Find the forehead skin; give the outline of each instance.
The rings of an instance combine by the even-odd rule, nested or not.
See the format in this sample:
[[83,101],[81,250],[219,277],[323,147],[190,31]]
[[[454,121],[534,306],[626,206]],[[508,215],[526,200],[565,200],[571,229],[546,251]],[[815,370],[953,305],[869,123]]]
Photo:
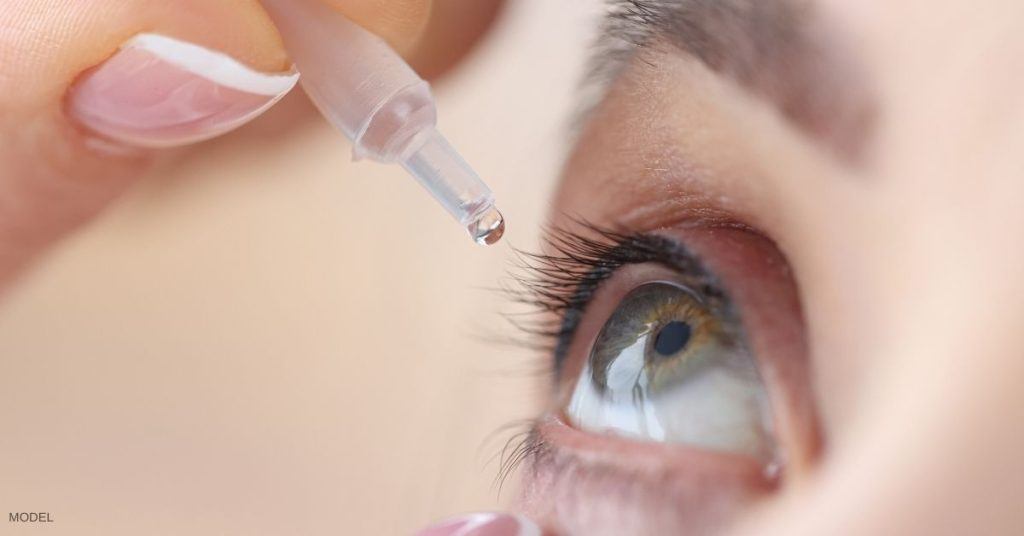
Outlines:
[[781,500],[766,505],[750,533],[871,533],[1016,533],[1024,523],[1016,507],[1024,491],[1024,470],[1018,454],[1024,450],[1024,393],[1018,382],[1023,377],[1024,317],[1024,156],[1018,148],[1024,143],[1024,74],[1017,59],[1024,56],[1023,8],[1012,2],[993,2],[983,11],[973,4],[945,3],[834,2],[818,4],[822,17],[843,25],[859,55],[877,116],[861,157],[853,165],[763,94],[718,71],[670,41],[660,38],[628,63],[590,117],[568,164],[553,212],[556,223],[567,213],[600,223],[620,223],[644,230],[668,226],[695,215],[714,219],[726,214],[759,228],[775,240],[792,265],[806,313],[817,389],[830,449],[812,480]]

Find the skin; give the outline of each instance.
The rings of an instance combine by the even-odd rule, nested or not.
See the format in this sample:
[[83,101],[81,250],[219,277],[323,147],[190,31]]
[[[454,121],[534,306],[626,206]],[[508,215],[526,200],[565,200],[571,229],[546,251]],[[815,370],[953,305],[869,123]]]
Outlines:
[[[583,506],[572,512],[542,510],[552,492],[528,473],[524,506],[554,532],[634,534],[718,530],[726,523],[737,534],[1014,534],[1024,531],[1018,500],[1023,495],[1024,405],[1021,321],[1024,317],[1023,180],[1024,105],[1018,57],[1024,57],[1023,7],[1015,1],[992,1],[985,7],[959,2],[847,2],[820,0],[818,8],[855,51],[877,120],[863,135],[864,150],[854,155],[777,113],[776,106],[668,45],[652,47],[619,78],[589,121],[570,160],[555,205],[555,214],[576,214],[594,222],[671,232],[689,211],[715,212],[758,229],[787,260],[804,318],[808,380],[793,387],[813,392],[813,416],[785,406],[778,411],[796,422],[779,442],[795,455],[778,486],[724,494],[710,486],[696,488],[730,512],[727,520],[680,516],[673,502],[627,500],[636,491],[665,499],[664,479],[608,480],[602,489],[582,487]],[[96,152],[60,111],[64,92],[82,71],[106,58],[125,37],[144,29],[174,33],[222,50],[261,70],[277,70],[288,63],[275,30],[254,0],[161,2],[15,0],[4,5],[4,19],[32,23],[4,25],[0,34],[0,285],[10,285],[15,275],[65,235],[87,222],[134,182],[159,154]],[[562,429],[550,434],[553,441],[586,448],[620,474],[670,474],[678,489],[689,490],[697,456],[628,443],[611,444]],[[336,6],[413,57],[432,41],[426,0],[335,1]],[[610,521],[587,516],[599,499],[616,514]],[[71,44],[55,54],[46,46],[58,35]],[[208,33],[204,23],[231,30]]]
[[[738,494],[727,476],[688,496],[685,487],[710,465],[686,458],[685,449],[653,451],[649,445],[611,439],[590,437],[587,449],[615,453],[611,462],[590,456],[575,466],[577,506],[545,507],[564,497],[548,482],[553,464],[541,460],[526,476],[525,509],[542,519],[552,534],[657,534],[729,531],[739,534],[1016,534],[1024,530],[1019,504],[1024,492],[1024,427],[1024,393],[1021,389],[1024,304],[1024,214],[1023,91],[1018,58],[1024,55],[1023,8],[1015,2],[962,3],[823,1],[814,4],[824,46],[852,51],[857,70],[837,72],[865,89],[843,93],[834,108],[872,110],[870,128],[834,137],[820,135],[830,129],[779,114],[779,104],[719,73],[664,40],[653,42],[628,65],[590,117],[571,156],[554,207],[555,224],[572,227],[564,213],[598,224],[685,236],[696,213],[752,226],[787,259],[803,312],[809,382],[791,387],[813,392],[817,415],[798,418],[817,433],[777,438],[785,451],[796,452],[775,489]],[[557,429],[546,434],[559,456],[578,448],[582,439]],[[648,477],[653,472],[673,475],[674,488]],[[695,497],[722,508],[687,509]],[[617,508],[614,516],[600,516],[600,508]],[[816,436],[824,444],[820,450],[808,449]],[[624,475],[610,485],[608,473]]]

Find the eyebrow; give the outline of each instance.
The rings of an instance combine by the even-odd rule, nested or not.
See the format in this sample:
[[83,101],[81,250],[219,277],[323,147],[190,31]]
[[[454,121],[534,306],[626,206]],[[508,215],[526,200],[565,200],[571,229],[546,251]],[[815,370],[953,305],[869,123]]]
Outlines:
[[827,27],[809,1],[787,0],[607,0],[608,8],[583,84],[584,112],[598,104],[608,88],[637,55],[654,43],[668,43],[681,53],[694,57],[711,70],[733,81],[776,106],[787,119],[832,146],[842,157],[858,158],[874,117],[871,100],[855,57],[842,44],[834,28]]

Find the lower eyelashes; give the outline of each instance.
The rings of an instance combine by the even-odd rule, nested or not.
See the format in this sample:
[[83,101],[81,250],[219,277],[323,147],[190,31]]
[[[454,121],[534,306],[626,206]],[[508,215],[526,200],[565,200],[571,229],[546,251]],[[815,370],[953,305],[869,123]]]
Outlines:
[[755,364],[746,347],[739,328],[726,312],[694,291],[670,282],[650,282],[635,288],[621,301],[602,328],[583,367],[565,411],[569,421],[582,430],[617,434],[638,439],[684,444],[747,455],[766,463],[772,459],[774,448],[767,396]]

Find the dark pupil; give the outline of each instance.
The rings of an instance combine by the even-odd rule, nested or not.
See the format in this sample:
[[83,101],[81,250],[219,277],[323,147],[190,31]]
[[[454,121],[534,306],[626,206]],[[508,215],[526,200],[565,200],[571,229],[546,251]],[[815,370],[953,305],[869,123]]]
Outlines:
[[684,348],[688,342],[691,336],[691,327],[687,323],[679,321],[672,321],[662,327],[657,334],[654,343],[654,349],[659,355],[666,356],[670,356],[678,352]]

